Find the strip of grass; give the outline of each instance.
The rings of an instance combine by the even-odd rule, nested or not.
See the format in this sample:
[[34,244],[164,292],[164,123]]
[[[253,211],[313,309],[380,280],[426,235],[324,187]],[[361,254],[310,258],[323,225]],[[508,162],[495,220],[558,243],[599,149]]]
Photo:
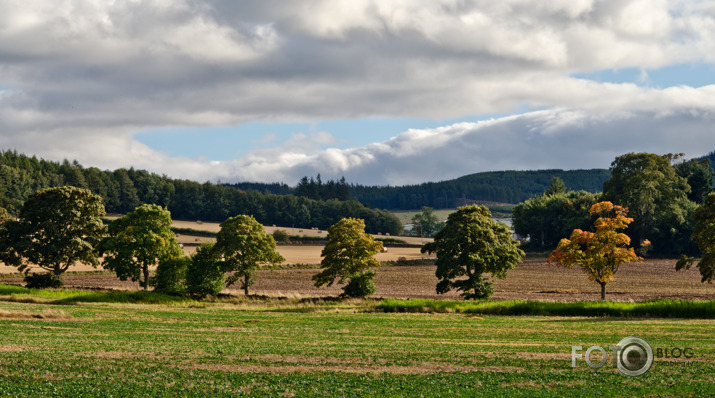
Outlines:
[[195,301],[187,298],[167,295],[150,291],[119,291],[97,292],[79,290],[61,289],[29,289],[24,287],[12,285],[0,285],[0,300],[6,301],[29,302],[40,302],[56,304],[69,304],[85,302],[126,303],[159,304],[186,303]]
[[431,312],[445,313],[450,312],[470,314],[499,315],[583,316],[594,317],[610,316],[627,317],[693,318],[699,318],[710,319],[715,318],[715,300],[705,301],[675,300],[658,300],[634,303],[610,302],[552,302],[530,301],[479,301],[473,302],[465,301],[414,299],[409,300],[385,299],[375,309],[387,312],[410,312],[414,313]]

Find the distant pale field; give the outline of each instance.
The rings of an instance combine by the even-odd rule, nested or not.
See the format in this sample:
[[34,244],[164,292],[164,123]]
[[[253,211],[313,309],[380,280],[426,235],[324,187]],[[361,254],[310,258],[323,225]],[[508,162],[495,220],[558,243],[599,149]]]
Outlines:
[[[288,246],[278,246],[277,250],[286,260],[281,264],[319,264],[321,260],[320,254],[324,246],[312,245],[292,245]],[[420,248],[393,248],[389,247],[387,253],[380,253],[375,257],[380,261],[397,261],[401,256],[409,260],[425,258],[434,258],[434,256],[420,254]],[[178,240],[183,245],[185,254],[189,255],[195,252],[198,244],[214,241],[214,238],[192,236],[179,233]],[[323,230],[292,228],[269,226],[265,228],[267,233],[271,234],[277,229],[286,231],[289,235],[306,236],[327,236],[327,232]],[[173,225],[177,228],[189,228],[202,231],[218,232],[220,228],[218,223],[186,221],[174,221]],[[413,237],[401,237],[395,236],[394,238],[399,239],[411,244],[422,244],[432,239]],[[103,270],[102,266],[96,269],[88,265],[78,263],[69,270],[79,272]],[[15,273],[18,269],[0,264],[0,274]],[[33,271],[39,272],[41,269],[34,267]],[[374,235],[378,237],[389,238],[384,235]]]

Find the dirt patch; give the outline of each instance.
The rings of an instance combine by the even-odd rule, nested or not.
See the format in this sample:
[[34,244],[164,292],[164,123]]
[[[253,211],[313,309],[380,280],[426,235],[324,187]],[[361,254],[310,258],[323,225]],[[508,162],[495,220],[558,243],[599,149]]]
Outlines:
[[0,352],[19,352],[24,351],[25,347],[14,345],[0,345]]
[[47,310],[40,313],[19,312],[0,310],[0,319],[22,319],[45,320],[73,320],[76,318],[60,310]]
[[[587,301],[600,300],[600,286],[588,280],[585,274],[578,268],[569,269],[551,264],[542,259],[528,259],[509,272],[504,280],[496,278],[494,300]],[[675,271],[675,260],[648,260],[644,262],[622,266],[616,276],[616,280],[607,285],[607,299],[614,301],[642,301],[662,298],[715,300],[715,285],[700,283],[700,273],[695,269],[684,271]],[[441,295],[436,294],[436,266],[379,267],[376,279],[377,291],[374,297],[417,298],[437,299],[442,298],[458,298],[460,293],[454,291]],[[342,293],[342,285],[320,288],[314,288],[312,278],[320,269],[307,269],[261,270],[257,272],[251,293],[271,297],[317,297],[336,296]],[[104,288],[126,290],[138,290],[138,282],[122,281],[112,274],[98,274],[80,275],[68,273],[63,278],[68,288]],[[282,246],[286,248],[318,252],[322,248],[313,246]],[[2,278],[0,274],[0,283],[19,284],[20,280],[15,277]],[[226,291],[236,295],[242,294],[238,286],[231,286]],[[315,254],[303,254],[309,257]]]

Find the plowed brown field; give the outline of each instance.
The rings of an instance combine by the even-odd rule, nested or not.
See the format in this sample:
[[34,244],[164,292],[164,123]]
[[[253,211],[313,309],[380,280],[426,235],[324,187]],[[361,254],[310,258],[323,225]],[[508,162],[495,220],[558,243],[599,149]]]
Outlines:
[[[607,285],[608,300],[621,301],[640,301],[661,298],[686,299],[715,299],[715,285],[700,282],[700,274],[695,270],[676,272],[674,268],[675,260],[649,260],[642,263],[623,266],[616,275],[616,280]],[[501,300],[514,299],[564,301],[599,300],[600,289],[598,285],[587,280],[586,275],[578,269],[567,269],[549,264],[540,259],[529,259],[510,272],[505,280],[496,280],[494,299]],[[420,298],[457,298],[457,293],[453,292],[443,295],[435,294],[435,266],[394,266],[380,268],[376,277],[377,297]],[[250,293],[267,296],[308,297],[335,296],[341,293],[341,286],[317,289],[312,285],[311,277],[320,270],[316,269],[261,270],[257,274]],[[109,274],[83,275],[68,273],[63,277],[69,287],[109,288],[114,289],[137,289],[139,284],[128,281],[124,282]],[[20,278],[8,276],[0,279],[0,283],[21,283]],[[241,294],[237,286],[232,286],[226,291],[237,295]]]

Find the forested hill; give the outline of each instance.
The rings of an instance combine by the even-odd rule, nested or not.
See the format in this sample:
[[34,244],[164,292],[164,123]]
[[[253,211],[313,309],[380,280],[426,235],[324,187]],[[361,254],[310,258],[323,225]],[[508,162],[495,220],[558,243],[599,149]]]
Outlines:
[[711,162],[711,166],[715,167],[715,150],[707,155],[706,155],[702,157],[698,159],[700,160],[709,159]]
[[418,209],[425,205],[435,208],[452,208],[476,201],[507,203],[519,203],[544,191],[553,177],[561,178],[569,190],[596,192],[602,191],[603,184],[610,176],[610,171],[603,169],[594,169],[590,170],[568,170],[506,171],[475,173],[452,180],[397,187],[377,187],[351,186],[351,198],[374,207],[389,209]]
[[[465,176],[452,180],[403,186],[367,186],[351,184],[347,185],[349,198],[375,208],[395,210],[412,210],[427,206],[437,209],[452,208],[476,202],[519,203],[544,191],[553,177],[561,178],[569,190],[583,190],[594,193],[602,191],[603,182],[610,178],[610,171],[603,169],[581,170],[571,170],[567,171],[555,169],[553,170],[483,172]],[[240,183],[231,185],[241,189],[263,191],[279,194],[293,193],[297,195],[320,198],[335,197],[335,192],[339,192],[345,180],[322,182],[319,177],[308,181],[305,176],[295,189],[283,184]]]
[[245,191],[229,186],[172,179],[142,170],[126,169],[103,171],[96,168],[84,168],[76,162],[53,162],[26,156],[13,151],[0,151],[0,207],[7,209],[12,214],[17,214],[24,201],[33,193],[44,188],[68,185],[86,188],[103,198],[108,213],[126,213],[144,202],[168,207],[175,219],[199,220],[221,222],[229,217],[241,214],[253,215],[261,224],[305,228],[317,227],[324,230],[346,216],[365,219],[367,232],[398,234],[402,228],[400,221],[387,211],[370,209],[355,201],[317,200],[291,195],[266,194],[254,191]]

